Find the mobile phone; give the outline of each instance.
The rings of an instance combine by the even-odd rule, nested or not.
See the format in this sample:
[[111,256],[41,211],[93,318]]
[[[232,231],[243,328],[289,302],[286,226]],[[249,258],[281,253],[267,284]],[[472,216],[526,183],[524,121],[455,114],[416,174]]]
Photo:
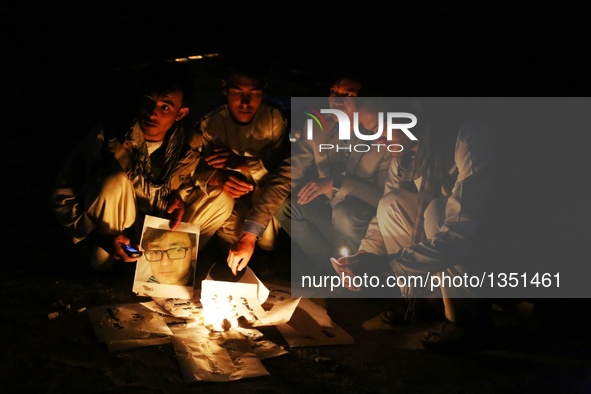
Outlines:
[[121,246],[124,251],[128,256],[133,257],[138,257],[142,256],[142,252],[131,245],[123,244],[121,244]]

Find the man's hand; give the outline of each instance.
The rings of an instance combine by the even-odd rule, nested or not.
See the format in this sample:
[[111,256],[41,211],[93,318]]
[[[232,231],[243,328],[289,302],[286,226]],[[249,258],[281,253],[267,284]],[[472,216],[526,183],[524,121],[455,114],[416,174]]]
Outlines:
[[227,194],[234,199],[239,198],[244,195],[252,191],[254,186],[234,176],[229,175],[227,179],[223,182],[222,191]]
[[174,196],[171,200],[167,209],[167,213],[170,220],[170,228],[173,232],[181,222],[184,215],[185,209],[184,203],[178,196]]
[[317,197],[324,194],[328,196],[332,194],[333,178],[321,178],[316,180],[308,182],[298,193],[298,198],[297,202],[301,205],[305,205],[313,200]]
[[206,157],[205,156],[205,160],[207,164],[214,168],[219,169],[226,167],[226,163],[230,154],[230,150],[226,148],[214,148],[213,153]]
[[128,256],[122,248],[120,244],[130,244],[130,239],[124,235],[120,233],[97,233],[90,234],[90,237],[96,245],[102,248],[114,258],[118,260],[122,260],[129,263],[137,261],[137,257],[132,257]]
[[343,256],[338,259],[331,258],[331,262],[333,267],[340,277],[345,278],[349,278],[347,283],[351,283],[351,287],[348,287],[348,290],[355,291],[360,291],[361,288],[353,286],[355,276],[359,277],[365,274],[374,275],[382,275],[387,271],[388,267],[386,260],[383,256],[380,256],[360,250],[357,254],[349,256]]
[[361,256],[367,254],[363,252],[354,255],[340,257],[338,260],[334,258],[330,259],[333,267],[337,273],[340,278],[348,278],[347,281],[352,285],[346,288],[351,291],[360,291],[361,289],[357,287],[353,286],[354,281],[354,277],[359,273],[359,269],[358,265],[363,261]]
[[236,154],[230,149],[225,147],[217,147],[219,148],[214,148],[213,153],[206,157],[205,160],[207,164],[214,168],[219,169],[227,168],[237,170],[243,170],[248,171],[248,168],[245,163],[243,157]]
[[231,247],[227,260],[228,265],[232,271],[235,276],[238,272],[243,270],[247,265],[254,251],[256,240],[256,235],[252,233],[245,232],[239,240]]

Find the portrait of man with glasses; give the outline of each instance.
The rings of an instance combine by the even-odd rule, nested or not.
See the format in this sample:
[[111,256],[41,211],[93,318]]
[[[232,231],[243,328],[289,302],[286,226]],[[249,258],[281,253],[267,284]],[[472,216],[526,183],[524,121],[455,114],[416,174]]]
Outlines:
[[191,298],[194,286],[198,248],[198,230],[184,229],[183,224],[173,231],[167,226],[162,226],[153,220],[162,220],[154,217],[148,217],[144,227],[140,243],[142,254],[137,263],[134,287],[134,291],[140,295],[158,296],[184,298]]
[[173,231],[149,227],[145,231],[142,240],[142,247],[145,259],[150,263],[152,274],[147,281],[151,283],[155,283],[186,286],[192,281],[194,271],[192,265],[193,258],[196,242],[194,234],[178,231]]

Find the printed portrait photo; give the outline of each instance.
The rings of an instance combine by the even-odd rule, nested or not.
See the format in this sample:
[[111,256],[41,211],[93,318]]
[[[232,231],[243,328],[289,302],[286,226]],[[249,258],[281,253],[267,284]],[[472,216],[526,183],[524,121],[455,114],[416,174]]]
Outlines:
[[138,259],[135,276],[133,290],[137,294],[143,296],[149,296],[179,298],[192,298],[194,286],[198,248],[199,230],[197,225],[183,223],[174,231],[170,230],[168,220],[150,216],[146,216],[141,238],[140,245],[142,256]]

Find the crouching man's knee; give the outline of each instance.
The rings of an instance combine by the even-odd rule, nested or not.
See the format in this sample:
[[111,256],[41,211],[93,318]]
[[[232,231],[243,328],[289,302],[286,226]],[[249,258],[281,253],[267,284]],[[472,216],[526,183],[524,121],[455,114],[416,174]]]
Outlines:
[[200,231],[199,249],[202,249],[216,232],[231,216],[234,205],[234,199],[223,192],[215,196],[208,196],[203,193],[185,204],[185,209],[184,222],[194,223],[199,225]]

